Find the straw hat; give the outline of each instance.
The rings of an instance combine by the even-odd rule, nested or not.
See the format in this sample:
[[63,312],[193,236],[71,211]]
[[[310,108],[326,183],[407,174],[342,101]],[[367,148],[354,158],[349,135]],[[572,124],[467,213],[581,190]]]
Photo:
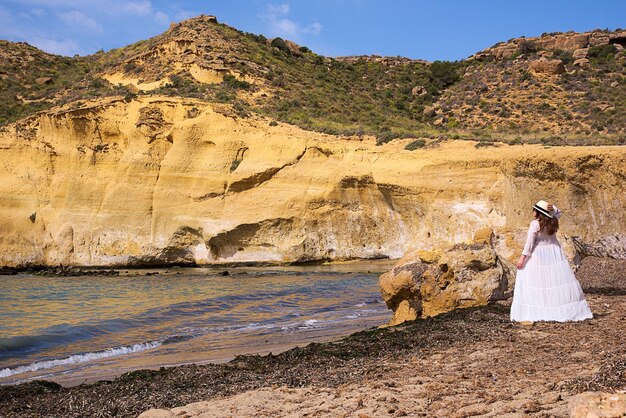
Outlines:
[[540,200],[533,206],[533,210],[534,209],[540,213],[550,218],[554,218],[548,209],[548,204],[545,200]]

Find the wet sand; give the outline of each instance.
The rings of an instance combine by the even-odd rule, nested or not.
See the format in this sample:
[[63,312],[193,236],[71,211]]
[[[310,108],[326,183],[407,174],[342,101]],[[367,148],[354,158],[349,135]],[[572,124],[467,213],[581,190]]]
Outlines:
[[509,303],[499,303],[484,308],[463,310],[386,329],[374,329],[354,334],[332,343],[312,344],[269,356],[241,356],[226,364],[190,365],[151,371],[133,371],[114,380],[67,388],[51,383],[37,382],[0,388],[0,416],[136,416],[151,408],[172,409],[183,416],[270,416],[348,416],[360,417],[397,416],[567,416],[567,402],[572,395],[589,390],[617,391],[626,389],[626,347],[623,338],[626,325],[626,286],[623,280],[626,262],[591,259],[586,259],[578,275],[595,318],[581,323],[537,323],[531,326],[509,323]]

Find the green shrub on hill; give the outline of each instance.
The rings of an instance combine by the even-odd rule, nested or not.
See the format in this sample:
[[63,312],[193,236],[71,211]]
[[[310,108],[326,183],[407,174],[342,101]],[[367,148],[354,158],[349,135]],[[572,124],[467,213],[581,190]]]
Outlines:
[[230,88],[236,90],[246,90],[250,89],[251,85],[250,83],[243,80],[240,80],[230,74],[226,74],[223,79],[223,84],[228,88]]
[[534,42],[530,40],[524,39],[518,45],[518,50],[519,54],[523,54],[528,55],[536,52],[537,48]]
[[426,145],[426,141],[422,139],[418,139],[416,140],[411,142],[407,144],[404,148],[405,150],[409,150],[411,151],[422,148]]
[[476,148],[495,147],[497,146],[495,142],[493,141],[486,140],[478,142],[473,146]]
[[290,54],[291,52],[285,41],[281,38],[279,37],[275,37],[271,42],[271,46],[275,47],[282,51],[287,53]]
[[555,59],[560,59],[563,63],[564,65],[568,65],[574,62],[574,58],[572,52],[568,51],[560,50],[555,50],[553,51],[554,55],[553,55]]
[[[574,67],[572,53],[553,49],[552,56],[565,62],[568,71],[556,78],[544,79],[529,72],[526,60],[496,59],[492,55],[458,62],[435,61],[431,63],[391,57],[330,58],[317,55],[304,46],[293,52],[285,39],[275,38],[270,44],[264,36],[241,32],[224,24],[208,23],[202,19],[193,19],[174,26],[164,34],[129,46],[84,57],[67,58],[49,55],[34,48],[7,42],[8,48],[20,50],[0,64],[0,125],[57,105],[79,100],[115,95],[129,98],[131,94],[188,97],[233,105],[234,114],[244,117],[254,112],[307,129],[337,135],[373,135],[379,145],[397,138],[440,137],[467,139],[497,139],[508,143],[512,135],[523,136],[523,142],[547,140],[551,143],[594,143],[610,139],[618,142],[626,124],[626,83],[624,54],[613,45],[597,46],[589,49],[590,68]],[[227,74],[220,84],[202,84],[195,79],[168,54],[180,54],[185,61],[192,56],[200,66],[216,64],[255,81],[251,83]],[[130,87],[113,86],[101,78],[102,73],[120,73],[151,82],[170,76],[170,83],[154,91],[133,93]],[[518,47],[514,55],[537,56],[538,46],[530,40],[516,40]],[[569,129],[572,134],[564,134],[560,140],[545,138]],[[480,137],[469,135],[474,130],[480,131]],[[32,56],[33,60],[23,60],[23,56]],[[0,53],[5,45],[0,40]],[[580,140],[585,135],[592,139]],[[174,42],[177,48],[168,48]]]
[[616,45],[608,44],[606,45],[594,46],[588,49],[587,57],[593,65],[602,65],[613,60],[617,51]]
[[207,93],[209,90],[206,85],[198,82],[187,74],[183,73],[179,74],[173,74],[169,77],[170,82],[159,88],[152,91],[152,94],[160,94],[172,97],[188,97],[201,99],[205,99],[209,97]]
[[437,88],[438,92],[444,89],[460,80],[460,76],[459,71],[462,66],[462,64],[458,62],[438,61],[434,61],[430,66],[430,78],[433,85]]
[[4,54],[4,62],[0,62],[0,125],[12,122],[42,110],[51,108],[54,104],[54,97],[61,94],[76,90],[80,87],[79,82],[89,72],[91,60],[87,58],[72,58],[48,54],[36,48],[26,44],[16,44],[0,40],[0,52]]

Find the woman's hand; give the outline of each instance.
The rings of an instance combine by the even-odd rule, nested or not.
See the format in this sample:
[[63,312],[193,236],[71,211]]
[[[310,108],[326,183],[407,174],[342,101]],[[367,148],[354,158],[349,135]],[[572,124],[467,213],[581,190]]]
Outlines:
[[548,204],[547,208],[549,213],[553,213],[552,212],[554,208],[552,204]]
[[522,255],[519,259],[516,266],[517,268],[518,269],[522,269],[524,267],[526,256]]

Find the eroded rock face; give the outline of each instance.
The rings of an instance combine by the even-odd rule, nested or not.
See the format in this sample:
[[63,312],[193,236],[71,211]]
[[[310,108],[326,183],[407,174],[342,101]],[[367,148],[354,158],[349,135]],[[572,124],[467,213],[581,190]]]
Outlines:
[[388,307],[395,313],[389,325],[395,325],[409,320],[441,314],[455,309],[486,305],[488,302],[504,298],[508,284],[508,275],[495,252],[488,243],[473,243],[471,244],[457,244],[447,248],[439,253],[419,251],[408,254],[391,270],[380,277],[381,294]]
[[588,48],[582,48],[574,51],[573,54],[572,53],[574,59],[579,59],[586,58],[588,53]]
[[614,245],[604,239],[626,230],[625,195],[626,147],[557,147],[549,149],[532,145],[477,149],[468,141],[443,142],[438,148],[408,151],[403,148],[410,139],[376,146],[373,139],[341,138],[301,130],[287,125],[269,126],[269,120],[256,117],[241,119],[220,108],[190,99],[143,97],[128,103],[120,99],[88,103],[79,108],[55,109],[1,129],[0,139],[0,266],[47,265],[124,265],[261,261],[283,262],[388,257],[397,259],[417,244],[427,251],[470,240],[479,228],[527,230],[531,205],[542,197],[554,202],[566,213],[561,220],[561,233],[577,238],[584,244]]
[[613,235],[608,235],[597,241],[589,242],[585,242],[579,237],[572,238],[572,243],[579,255],[583,257],[590,256],[611,258],[616,259],[626,259],[626,235],[620,234]]
[[563,33],[555,35],[533,38],[539,47],[543,49],[554,49],[570,51],[586,47],[589,43],[591,35],[589,33],[571,34]]
[[567,51],[574,53],[590,47],[611,44],[623,46],[626,42],[626,31],[620,31],[610,32],[597,30],[592,32],[578,33],[571,32],[563,33],[544,34],[539,37],[516,38],[486,49],[474,55],[475,59],[483,59],[489,56],[493,57],[498,60],[511,58],[523,45],[531,46],[535,49],[546,51],[552,51],[556,50]]
[[563,62],[560,60],[539,59],[541,60],[532,61],[529,65],[529,70],[536,72],[534,73],[551,74],[555,75],[557,74],[561,74],[565,72],[565,68]]

